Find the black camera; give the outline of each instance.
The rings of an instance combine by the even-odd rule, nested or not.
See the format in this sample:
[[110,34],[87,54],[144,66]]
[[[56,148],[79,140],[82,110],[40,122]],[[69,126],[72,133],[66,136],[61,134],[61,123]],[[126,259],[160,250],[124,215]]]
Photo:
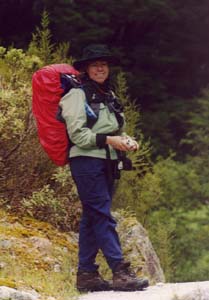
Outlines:
[[128,171],[133,170],[132,161],[128,158],[125,156],[121,157],[118,161],[118,170],[123,170]]

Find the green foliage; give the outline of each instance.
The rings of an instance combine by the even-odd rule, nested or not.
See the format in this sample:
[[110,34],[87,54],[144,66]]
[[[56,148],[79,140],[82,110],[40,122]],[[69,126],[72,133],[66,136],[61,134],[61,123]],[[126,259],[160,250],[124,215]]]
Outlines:
[[70,45],[69,42],[64,42],[57,45],[56,45],[51,42],[52,36],[49,26],[50,22],[49,15],[45,9],[42,14],[41,27],[36,27],[36,31],[33,35],[32,40],[29,46],[28,52],[30,55],[34,55],[40,58],[43,66],[44,65],[55,63],[61,63],[63,62],[71,64],[72,62],[72,58],[67,58],[68,54]]
[[190,126],[190,129],[187,134],[185,139],[182,140],[182,143],[190,145],[192,147],[193,153],[198,153],[198,155],[208,155],[209,143],[209,125],[208,121],[209,117],[209,90],[204,90],[201,97],[197,98],[196,101],[194,109],[189,115],[190,117],[188,122]]
[[126,118],[126,122],[128,125],[127,130],[127,134],[138,139],[140,138],[140,134],[141,132],[139,128],[140,123],[140,113],[136,105],[133,101],[131,101],[130,97],[128,94],[128,90],[126,77],[124,72],[119,72],[116,79],[117,81],[116,91],[119,98],[121,102],[124,107],[124,113]]
[[160,185],[163,192],[161,195],[160,204],[163,207],[169,210],[173,208],[180,208],[185,210],[195,208],[199,206],[199,200],[201,196],[202,187],[199,181],[199,177],[194,168],[187,164],[183,164],[172,159],[172,157],[168,157],[167,159],[160,159],[154,166],[154,172],[160,179]]
[[131,101],[130,97],[127,92],[127,83],[125,75],[125,73],[121,72],[120,72],[117,77],[116,92],[121,102],[124,107],[124,111],[126,122],[126,133],[130,136],[136,139],[139,144],[140,144],[140,148],[138,152],[134,152],[130,153],[130,156],[135,163],[139,165],[137,166],[142,169],[140,170],[145,172],[145,169],[149,167],[151,163],[150,158],[150,150],[151,150],[149,142],[145,141],[141,130],[140,129],[140,122],[141,116],[139,111],[136,105],[133,101]]
[[[188,281],[205,280],[208,275],[207,260],[208,262],[207,250],[209,246],[208,239],[208,209],[209,185],[207,179],[209,175],[208,168],[209,161],[208,156],[208,92],[204,92],[203,96],[196,101],[195,110],[187,115],[191,118],[187,122],[190,129],[187,134],[187,138],[182,141],[183,144],[190,148],[190,155],[187,156],[184,163],[176,161],[174,155],[165,159],[159,159],[153,168],[155,173],[160,179],[160,187],[162,191],[158,207],[159,211],[150,216],[149,221],[153,222],[156,214],[160,214],[160,221],[164,222],[168,220],[175,225],[172,229],[172,237],[170,246],[173,254],[172,270],[173,270],[171,278],[174,281]],[[157,244],[157,251],[160,249]],[[165,228],[170,228],[167,224]],[[162,215],[161,211],[165,212]]]
[[166,209],[161,209],[150,214],[149,219],[147,223],[147,227],[149,231],[150,238],[156,251],[161,263],[162,268],[164,271],[165,277],[168,282],[173,281],[173,268],[175,265],[175,254],[172,243],[173,238],[175,234],[176,226],[175,219],[171,219],[169,214]]
[[51,51],[56,47],[50,43],[50,33],[48,29],[49,22],[47,13],[43,13],[42,28],[38,29],[29,51],[13,48],[7,49],[0,47],[0,67],[1,73],[0,82],[1,86],[0,95],[0,133],[1,139],[0,158],[0,162],[2,170],[0,180],[0,195],[6,208],[19,213],[27,213],[43,220],[47,219],[60,228],[68,230],[77,227],[80,208],[77,198],[76,190],[67,168],[62,170],[58,169],[54,172],[55,168],[48,159],[41,148],[37,138],[35,123],[32,117],[31,108],[31,76],[34,71],[42,66],[46,57],[52,62],[54,58],[58,59],[61,55],[63,60],[68,51],[68,44],[58,45],[54,52]]
[[41,66],[41,62],[40,58],[34,55],[29,55],[27,54],[21,49],[12,48],[8,50],[2,47],[1,46],[2,51],[0,59],[0,68],[2,79],[1,77],[2,83],[2,87],[8,88],[12,88],[16,89],[18,88],[22,88],[26,86],[26,81],[28,81],[28,76],[32,76],[31,75],[35,69],[40,67]]
[[76,202],[73,203],[71,198],[70,200],[65,196],[57,196],[55,192],[49,185],[46,185],[40,190],[32,193],[31,197],[27,198],[23,198],[22,203],[22,207],[23,213],[42,221],[47,221],[59,228],[66,230],[70,230],[75,229],[78,224],[78,219],[74,217],[79,215],[79,207]]
[[209,195],[209,183],[208,185],[209,169],[208,167],[209,163],[209,158],[208,154],[209,150],[209,127],[208,123],[209,113],[209,94],[208,90],[204,90],[199,98],[196,99],[196,103],[194,111],[190,112],[190,118],[188,122],[190,128],[184,140],[182,140],[182,144],[190,148],[189,156],[187,154],[187,162],[191,168],[195,169],[199,177],[199,181],[201,186],[201,197],[198,199],[203,203],[207,204]]
[[48,64],[50,63],[53,50],[54,46],[51,42],[51,33],[49,29],[49,16],[47,12],[43,11],[41,23],[41,28],[36,28],[36,33],[33,34],[32,42],[30,44],[29,49],[29,53],[32,53],[36,55],[42,59],[43,65]]
[[[167,279],[174,281],[184,281],[197,280],[194,278],[205,278],[208,271],[207,267],[201,270],[201,262],[206,260],[205,254],[209,246],[207,238],[208,222],[208,211],[207,206],[201,205],[205,196],[205,192],[202,188],[201,177],[194,165],[190,162],[182,164],[171,157],[164,160],[160,159],[153,167],[154,172],[160,179],[159,185],[161,190],[161,194],[158,202],[158,206],[148,217],[148,228],[154,245],[163,265]],[[192,273],[187,271],[192,266]],[[169,256],[163,254],[165,250]],[[164,230],[158,232],[159,228]],[[157,233],[159,236],[155,237]]]
[[59,167],[54,171],[56,172],[52,175],[52,179],[56,180],[54,181],[58,183],[62,186],[63,189],[71,180],[71,185],[72,183],[72,179],[70,175],[70,170],[68,166],[66,167]]
[[[26,185],[33,186],[31,182],[35,183],[33,165],[40,162],[33,160],[38,152],[37,143],[35,139],[35,131],[31,113],[31,74],[33,70],[35,62],[39,63],[39,58],[27,55],[22,49],[10,48],[12,49],[3,49],[0,61],[1,79],[0,102],[0,133],[1,139],[0,158],[2,169],[0,180],[0,190],[4,197],[10,199],[10,204],[14,198],[18,199],[17,195],[22,188],[23,190],[23,195],[28,192]],[[33,152],[35,148],[37,151]],[[30,165],[32,169],[28,168]]]
[[209,228],[208,223],[208,219],[209,215],[207,206],[203,206],[198,209],[182,213],[182,212],[177,213],[175,217],[177,221],[176,235],[173,241],[173,246],[175,251],[177,266],[174,271],[174,280],[179,281],[195,281],[197,277],[199,281],[200,280],[205,280],[208,276],[208,249],[209,245],[208,238],[208,232]]
[[137,168],[136,171],[124,171],[122,175],[119,184],[118,182],[116,193],[114,199],[116,207],[127,207],[136,214],[137,217],[140,222],[145,225],[147,221],[148,216],[151,211],[158,206],[159,198],[160,198],[161,190],[159,184],[159,179],[155,175],[148,171],[143,178],[139,179],[139,177],[137,174]]
[[24,118],[29,107],[28,99],[25,97],[23,97],[23,94],[27,95],[28,90],[25,88],[19,89],[19,91],[16,91],[2,88],[0,91],[0,134],[2,141],[5,140],[17,139],[24,133],[25,129],[25,120]]
[[2,47],[0,47],[0,58],[2,58],[6,51],[6,48]]
[[186,134],[190,127],[189,123],[189,116],[190,112],[194,109],[195,104],[194,100],[187,101],[186,99],[178,98],[173,99],[171,98],[167,101],[162,101],[162,103],[159,103],[152,106],[151,110],[142,111],[142,116],[141,120],[142,128],[144,135],[149,138],[152,145],[152,155],[155,160],[157,156],[161,155],[164,157],[170,156],[170,151],[176,152],[176,159],[183,161],[186,155],[190,150],[190,146],[182,145],[181,140]]
[[60,63],[67,63],[71,65],[73,61],[73,58],[68,56],[69,51],[70,47],[70,43],[68,42],[64,42],[59,44],[57,44],[59,45],[55,48],[53,53],[52,54],[52,62],[55,63],[59,62]]
[[[60,199],[56,199],[55,191],[51,189],[49,185],[45,185],[40,191],[35,191],[30,198],[27,199],[23,198],[22,202],[23,208],[27,214],[31,215],[30,216],[45,220],[52,221],[57,225],[59,224],[65,212],[63,205],[63,203],[61,203]],[[64,198],[62,202],[67,201]]]

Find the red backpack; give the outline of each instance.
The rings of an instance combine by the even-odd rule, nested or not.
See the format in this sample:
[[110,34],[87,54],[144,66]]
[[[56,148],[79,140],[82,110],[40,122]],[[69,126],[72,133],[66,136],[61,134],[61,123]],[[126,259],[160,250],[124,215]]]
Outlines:
[[39,141],[51,160],[58,166],[63,166],[68,163],[69,140],[65,124],[59,121],[56,117],[60,100],[62,96],[68,92],[71,88],[79,85],[79,81],[75,77],[80,73],[71,66],[67,64],[55,64],[53,65],[46,66],[34,73],[32,79],[32,90],[33,94],[32,99],[32,108],[33,114],[36,120]]

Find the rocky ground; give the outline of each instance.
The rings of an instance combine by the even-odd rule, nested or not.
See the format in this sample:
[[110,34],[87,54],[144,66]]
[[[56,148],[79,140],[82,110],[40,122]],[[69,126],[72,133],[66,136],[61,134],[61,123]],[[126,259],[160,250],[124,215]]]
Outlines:
[[[84,300],[191,300],[209,300],[209,282],[167,284],[163,283],[165,279],[159,260],[153,248],[146,231],[136,219],[123,213],[115,213],[115,216],[118,220],[118,229],[126,259],[130,260],[135,271],[140,276],[145,276],[149,278],[151,285],[148,289],[141,292],[112,292],[91,293],[79,295],[75,289],[75,282],[77,266],[77,235],[74,233],[66,233],[60,232],[49,224],[32,219],[28,217],[21,218],[17,216],[9,214],[0,209],[0,300],[71,300],[75,299]],[[107,279],[111,279],[111,275],[102,255],[99,255],[98,261],[102,275]]]
[[209,280],[204,282],[179,283],[171,283],[163,284],[163,283],[152,286],[143,291],[137,292],[100,292],[90,293],[80,296],[79,300],[110,300],[108,299],[115,300],[209,300]]
[[[160,283],[154,286],[152,286],[143,291],[135,292],[116,292],[112,291],[108,292],[98,292],[85,294],[80,296],[79,300],[135,300],[209,300],[209,281],[204,282],[177,283],[168,283],[166,284]],[[40,296],[37,292],[33,291],[28,292],[24,291],[19,291],[15,289],[6,287],[0,287],[0,300],[9,300],[7,299],[16,300],[39,300]],[[57,300],[53,297],[50,297],[46,300]],[[77,299],[77,297],[69,297],[69,300]]]
[[[77,268],[77,250],[78,238],[77,234],[72,232],[65,233],[59,231],[48,223],[38,221],[29,217],[22,217],[12,215],[1,209],[0,210],[0,299],[8,299],[35,300],[37,293],[40,300],[44,299],[69,300],[79,295],[75,289],[75,283]],[[118,220],[118,228],[122,243],[126,259],[131,261],[133,267],[138,275],[148,277],[152,285],[160,281],[164,281],[164,275],[158,258],[153,248],[146,231],[137,221],[136,218],[117,212],[116,216]],[[99,253],[97,262],[99,263],[101,272],[104,277],[110,279],[112,275],[102,255]],[[24,292],[32,292],[32,298],[27,298],[30,296]]]

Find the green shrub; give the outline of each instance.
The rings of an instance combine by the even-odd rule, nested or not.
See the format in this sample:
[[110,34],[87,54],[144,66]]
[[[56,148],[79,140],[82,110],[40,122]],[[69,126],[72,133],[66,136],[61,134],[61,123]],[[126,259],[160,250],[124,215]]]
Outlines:
[[73,230],[77,229],[78,221],[78,216],[80,211],[80,207],[78,202],[73,202],[72,199],[62,196],[63,197],[58,197],[53,189],[49,185],[45,185],[43,188],[38,191],[33,192],[30,198],[23,198],[22,203],[23,213],[42,221],[46,221],[61,229],[68,230]]
[[[1,171],[0,182],[0,197],[6,199],[7,207],[10,207],[13,211],[17,212],[22,210],[21,198],[29,198],[34,191],[39,190],[45,185],[50,185],[56,194],[68,195],[68,189],[73,187],[72,182],[63,188],[52,175],[55,174],[56,168],[48,158],[41,147],[38,139],[35,124],[31,110],[32,97],[31,84],[31,74],[48,62],[69,62],[71,58],[67,59],[66,56],[69,48],[68,44],[53,45],[50,40],[51,35],[48,26],[49,22],[47,13],[44,13],[41,28],[37,28],[34,38],[30,46],[28,51],[12,48],[8,49],[0,47],[0,123],[0,135],[1,139],[0,158]],[[45,60],[46,56],[48,61]]]
[[175,219],[169,218],[169,213],[165,210],[161,209],[161,210],[155,212],[149,215],[149,219],[147,223],[147,228],[149,232],[150,238],[158,256],[163,270],[165,275],[166,281],[171,282],[173,279],[173,269],[175,266],[175,255],[172,243],[173,237],[175,236],[176,224]]
[[[205,192],[202,188],[201,177],[191,162],[187,163],[180,163],[170,157],[166,159],[160,159],[153,167],[154,172],[160,179],[160,187],[162,192],[159,198],[157,209],[149,214],[149,231],[155,248],[161,260],[167,278],[173,281],[180,281],[201,280],[206,280],[208,272],[208,267],[203,268],[201,273],[201,263],[206,259],[205,254],[209,245],[207,238],[208,222],[208,213],[207,206],[201,204]],[[164,240],[168,245],[167,249],[170,257],[163,254],[164,250]],[[159,226],[165,231],[165,238],[161,238],[162,231],[158,232]],[[167,264],[167,257],[169,259]]]
[[183,210],[188,209],[192,209],[199,206],[199,199],[201,192],[202,188],[199,180],[199,176],[194,168],[192,168],[190,164],[184,163],[179,162],[174,160],[172,156],[165,159],[158,158],[160,159],[157,162],[153,167],[153,171],[160,180],[160,186],[162,190],[160,201],[160,205],[165,208],[169,210],[176,209],[181,209]]

